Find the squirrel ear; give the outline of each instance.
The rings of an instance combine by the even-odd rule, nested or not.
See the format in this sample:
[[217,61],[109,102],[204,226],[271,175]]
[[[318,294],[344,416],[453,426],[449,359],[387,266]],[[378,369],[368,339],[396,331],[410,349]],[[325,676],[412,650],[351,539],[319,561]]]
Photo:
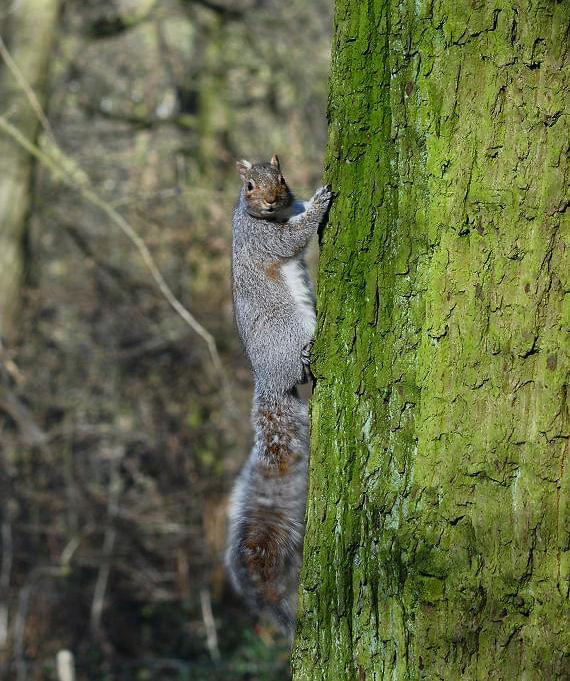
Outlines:
[[239,173],[242,180],[246,181],[247,171],[251,169],[252,165],[249,161],[246,160],[236,161],[236,167]]
[[280,169],[279,160],[277,155],[275,153],[270,160],[271,165],[275,166],[278,169]]

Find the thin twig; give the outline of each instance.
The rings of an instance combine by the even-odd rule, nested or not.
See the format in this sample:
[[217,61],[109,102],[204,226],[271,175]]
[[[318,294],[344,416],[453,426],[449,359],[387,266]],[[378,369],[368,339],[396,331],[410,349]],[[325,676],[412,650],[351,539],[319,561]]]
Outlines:
[[99,633],[101,626],[101,621],[104,608],[105,598],[111,568],[113,552],[117,533],[115,523],[119,508],[119,501],[122,484],[120,466],[125,449],[121,448],[113,456],[110,465],[110,473],[107,509],[107,523],[104,535],[102,553],[102,561],[100,565],[95,585],[90,616],[91,628],[94,633]]
[[0,37],[0,53],[10,71],[20,87],[26,95],[29,102],[46,132],[52,141],[55,145],[55,138],[52,129],[39,101],[30,85],[11,56],[1,36]]
[[72,559],[82,542],[86,537],[94,531],[94,526],[90,524],[87,524],[76,534],[70,539],[60,554],[60,567],[64,570],[68,570]]
[[0,340],[0,375],[3,370],[11,377],[16,384],[20,384],[23,382],[24,378],[23,374],[15,363],[8,355],[8,354],[4,348],[1,337]]
[[[4,660],[4,653],[6,650],[8,642],[8,608],[10,581],[11,572],[13,557],[13,549],[12,532],[9,511],[5,509],[1,530],[2,546],[2,556],[0,568],[0,660]],[[0,671],[2,671],[3,664],[0,661]]]
[[97,206],[126,234],[136,247],[160,290],[171,306],[188,325],[203,339],[207,346],[216,371],[221,375],[225,374],[223,369],[214,338],[177,299],[164,279],[144,242],[131,226],[114,208],[104,201],[88,188],[83,188],[79,191],[88,201]]
[[215,621],[213,615],[210,590],[207,586],[200,589],[200,597],[202,616],[206,632],[206,642],[211,659],[215,662],[220,661],[220,652]]
[[178,314],[206,344],[216,371],[225,379],[225,375],[214,338],[178,300],[164,279],[145,243],[132,227],[115,209],[99,196],[88,186],[82,174],[75,172],[71,174],[47,153],[43,151],[29,140],[14,126],[4,117],[0,115],[0,128],[44,165],[51,170],[56,177],[60,178],[69,186],[78,191],[83,198],[103,211],[113,223],[117,225],[136,247],[159,289],[171,306]]
[[214,338],[181,303],[174,294],[164,279],[145,243],[132,227],[112,206],[97,195],[90,187],[89,177],[72,160],[65,156],[56,141],[46,116],[33,90],[15,63],[2,40],[0,47],[0,54],[27,97],[50,141],[56,158],[43,152],[4,117],[0,115],[0,128],[31,154],[52,171],[56,177],[61,177],[66,184],[78,191],[83,198],[100,209],[117,225],[136,247],[159,289],[168,302],[175,311],[206,344],[215,370],[220,379],[228,408],[228,415],[236,419],[241,418],[233,397],[230,380],[223,367]]
[[40,447],[46,444],[47,436],[36,423],[30,411],[7,386],[0,383],[0,411],[8,414],[18,427],[23,443],[27,445]]
[[13,654],[17,676],[17,681],[26,681],[27,677],[27,663],[25,655],[25,631],[30,599],[38,581],[44,577],[64,577],[66,572],[59,568],[49,567],[43,566],[37,566],[30,573],[23,587],[19,590],[18,605],[14,621],[13,636]]

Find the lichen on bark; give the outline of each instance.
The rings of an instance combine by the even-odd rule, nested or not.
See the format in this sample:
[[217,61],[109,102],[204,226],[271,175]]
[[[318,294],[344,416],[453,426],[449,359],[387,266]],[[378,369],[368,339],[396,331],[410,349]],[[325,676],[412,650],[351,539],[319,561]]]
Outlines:
[[568,288],[568,122],[563,103],[568,100],[568,7],[564,2],[352,2],[337,0],[329,102],[330,125],[326,172],[336,196],[323,237],[318,289],[319,323],[314,362],[317,385],[312,404],[312,452],[304,561],[293,663],[295,679],[556,679],[569,674],[567,622],[569,549],[567,450],[568,438],[567,385],[568,363],[564,295]]

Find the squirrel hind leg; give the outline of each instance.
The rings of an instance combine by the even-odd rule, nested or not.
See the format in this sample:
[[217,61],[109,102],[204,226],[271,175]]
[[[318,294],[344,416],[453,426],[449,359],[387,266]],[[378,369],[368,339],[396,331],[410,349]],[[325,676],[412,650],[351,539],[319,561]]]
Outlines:
[[285,362],[282,358],[272,362],[270,361],[258,366],[254,369],[255,377],[256,392],[261,395],[272,396],[280,396],[290,393],[295,386],[299,383],[305,383],[307,380],[307,375],[305,363],[302,355],[298,349],[287,354],[288,359]]
[[310,341],[304,346],[301,352],[301,361],[303,369],[303,379],[300,383],[306,383],[311,382],[314,387],[315,378],[313,373],[311,369],[311,354],[314,343],[314,338]]

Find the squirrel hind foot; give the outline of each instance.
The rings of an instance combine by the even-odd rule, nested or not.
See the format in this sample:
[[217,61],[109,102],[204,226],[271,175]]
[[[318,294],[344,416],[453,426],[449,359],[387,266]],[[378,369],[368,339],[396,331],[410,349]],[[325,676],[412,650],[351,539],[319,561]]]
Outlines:
[[313,373],[311,369],[311,355],[312,349],[314,345],[314,340],[310,340],[303,348],[301,352],[301,361],[303,369],[303,374],[302,378],[301,383],[306,383],[311,382],[314,384],[315,379]]

